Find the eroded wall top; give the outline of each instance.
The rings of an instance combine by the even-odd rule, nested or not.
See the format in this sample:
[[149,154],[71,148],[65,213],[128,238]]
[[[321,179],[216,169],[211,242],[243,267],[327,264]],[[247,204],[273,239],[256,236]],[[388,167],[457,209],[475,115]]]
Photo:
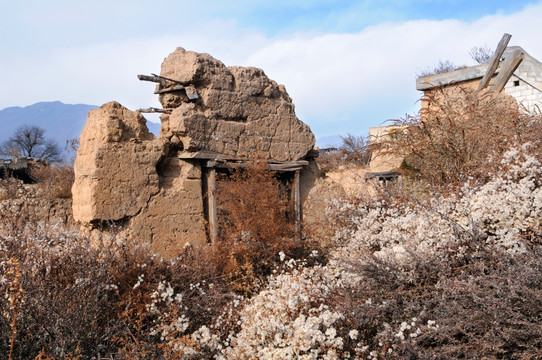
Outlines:
[[[183,83],[189,92],[197,92],[198,98],[190,101],[185,91],[170,92],[158,95],[164,109],[172,112],[161,116],[162,121],[161,136],[174,142],[180,140],[184,150],[193,151],[206,150],[232,157],[249,158],[257,154],[276,161],[293,161],[303,159],[313,147],[315,140],[310,128],[296,117],[293,104],[284,87],[269,79],[261,69],[249,67],[229,67],[207,54],[200,54],[178,48],[163,61],[160,75]],[[160,83],[157,87],[157,93],[167,87]]]

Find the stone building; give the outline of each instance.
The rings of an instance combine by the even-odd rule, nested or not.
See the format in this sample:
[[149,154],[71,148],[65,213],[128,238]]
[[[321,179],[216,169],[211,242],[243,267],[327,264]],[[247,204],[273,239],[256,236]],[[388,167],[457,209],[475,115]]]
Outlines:
[[[494,91],[497,81],[503,82],[497,87],[496,91],[514,98],[520,107],[529,112],[534,112],[542,110],[542,63],[530,55],[523,49],[517,46],[504,48],[496,69],[489,78],[486,87]],[[424,120],[424,112],[430,105],[431,99],[444,93],[454,96],[463,88],[468,88],[480,90],[480,84],[492,64],[488,63],[467,67],[444,73],[419,77],[416,82],[416,89],[424,92],[421,101],[421,120]],[[366,177],[377,177],[398,175],[394,171],[400,167],[402,159],[399,157],[381,150],[376,150],[373,154],[370,165],[370,172]],[[370,129],[370,140],[372,144],[385,143],[401,132],[398,126],[375,127]],[[507,60],[511,60],[515,56],[519,65],[512,64],[513,67],[508,69],[509,73],[501,73],[507,64]]]
[[[74,166],[75,182],[72,189],[74,218],[90,230],[113,224],[120,226],[127,237],[150,244],[152,250],[166,256],[175,256],[187,242],[202,244],[215,241],[217,234],[217,218],[215,192],[217,171],[246,166],[254,157],[267,162],[269,170],[287,173],[293,183],[292,194],[297,220],[301,219],[302,207],[301,200],[315,181],[314,146],[315,140],[310,128],[296,117],[293,104],[284,87],[269,79],[262,70],[256,68],[227,66],[207,54],[201,54],[178,48],[162,62],[160,75],[139,76],[141,80],[154,81],[162,108],[132,111],[113,101],[89,112],[87,122],[80,137],[80,144]],[[161,112],[160,136],[156,137],[148,131],[142,112]]]
[[[499,66],[493,75],[489,85],[496,79],[505,61],[515,53],[523,54],[523,59],[517,68],[506,81],[502,92],[515,98],[520,106],[522,106],[529,111],[535,111],[542,106],[542,63],[530,55],[519,46],[507,47],[503,54]],[[490,64],[485,63],[475,66],[467,67],[446,73],[424,76],[417,79],[416,84],[416,89],[422,91],[425,98],[437,89],[451,89],[461,87],[469,87],[477,89],[482,78],[487,71]],[[426,105],[426,100],[422,99],[422,110]]]

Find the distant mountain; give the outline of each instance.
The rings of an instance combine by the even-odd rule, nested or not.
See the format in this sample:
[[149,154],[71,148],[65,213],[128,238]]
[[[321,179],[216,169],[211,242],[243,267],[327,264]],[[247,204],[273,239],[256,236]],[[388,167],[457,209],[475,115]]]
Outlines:
[[[62,150],[67,140],[79,137],[87,119],[87,115],[89,111],[97,108],[99,106],[83,104],[65,104],[59,101],[53,102],[41,102],[25,107],[11,107],[0,110],[0,143],[8,139],[19,126],[27,124],[39,126],[45,130],[45,137],[55,139]],[[160,126],[160,124],[152,123],[148,120],[147,125],[152,133],[158,134]]]

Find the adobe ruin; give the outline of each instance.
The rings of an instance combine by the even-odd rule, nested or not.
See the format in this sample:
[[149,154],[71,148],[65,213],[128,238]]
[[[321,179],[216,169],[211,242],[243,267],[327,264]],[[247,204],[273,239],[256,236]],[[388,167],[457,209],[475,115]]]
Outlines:
[[[160,75],[139,76],[141,80],[157,81],[156,91],[163,108],[132,111],[115,102],[109,102],[90,112],[80,138],[80,144],[74,166],[75,182],[72,189],[74,218],[89,229],[96,228],[105,223],[123,224],[126,236],[151,244],[152,250],[166,256],[176,255],[187,242],[203,244],[214,241],[216,234],[216,212],[214,200],[215,173],[217,168],[240,167],[255,157],[266,160],[271,170],[288,171],[293,173],[297,218],[301,216],[301,191],[307,193],[314,182],[315,174],[313,157],[318,153],[313,150],[315,139],[309,127],[296,117],[293,104],[284,87],[267,77],[261,69],[249,67],[227,66],[207,54],[201,54],[178,48],[162,62]],[[148,131],[142,112],[161,112],[160,136],[156,137]]]

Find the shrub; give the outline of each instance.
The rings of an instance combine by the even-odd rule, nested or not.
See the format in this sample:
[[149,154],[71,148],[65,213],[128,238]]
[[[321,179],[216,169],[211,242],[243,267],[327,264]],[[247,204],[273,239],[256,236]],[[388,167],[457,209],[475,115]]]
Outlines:
[[491,157],[498,158],[516,141],[526,138],[533,127],[533,117],[520,112],[513,98],[488,91],[477,92],[469,88],[441,89],[432,94],[425,96],[421,116],[409,117],[396,123],[406,128],[403,135],[388,142],[384,150],[404,157],[403,172],[407,175],[416,176],[428,184],[439,187],[443,185],[458,185],[470,178],[482,181],[490,174],[499,171],[499,167],[493,167],[489,161]]
[[[7,355],[13,348],[14,358],[35,358],[40,352],[43,359],[46,355],[60,358],[81,356],[85,358],[122,354],[123,358],[172,358],[165,354],[174,352],[172,338],[177,342],[184,336],[215,320],[232,297],[211,259],[214,254],[204,249],[187,248],[183,254],[174,260],[168,261],[152,255],[143,247],[137,247],[113,242],[111,247],[94,248],[90,245],[88,239],[60,234],[38,234],[13,238],[0,238],[0,290],[2,294],[13,293],[14,280],[9,274],[12,262],[17,261],[20,272],[18,279],[20,286],[18,306],[15,310],[9,301],[10,297],[0,299],[0,352]],[[17,317],[13,327],[16,331],[14,347],[9,346],[12,332],[10,324],[16,311]]]
[[219,220],[220,230],[219,243],[224,259],[224,272],[231,277],[232,284],[240,293],[249,294],[256,289],[255,285],[262,284],[272,268],[278,261],[279,251],[292,256],[301,248],[296,224],[290,180],[281,181],[277,176],[281,175],[268,170],[266,161],[260,161],[244,169],[233,170],[230,175],[224,175],[218,183],[217,190],[217,204],[219,211]]
[[74,180],[74,171],[72,166],[40,166],[31,170],[31,175],[36,181],[43,197],[48,198],[72,198],[71,190]]
[[342,142],[341,147],[334,149],[335,148],[321,150],[317,160],[318,165],[323,173],[336,170],[342,166],[366,166],[370,163],[372,149],[369,145],[367,139],[362,136],[356,136],[348,133],[345,137],[341,136]]

